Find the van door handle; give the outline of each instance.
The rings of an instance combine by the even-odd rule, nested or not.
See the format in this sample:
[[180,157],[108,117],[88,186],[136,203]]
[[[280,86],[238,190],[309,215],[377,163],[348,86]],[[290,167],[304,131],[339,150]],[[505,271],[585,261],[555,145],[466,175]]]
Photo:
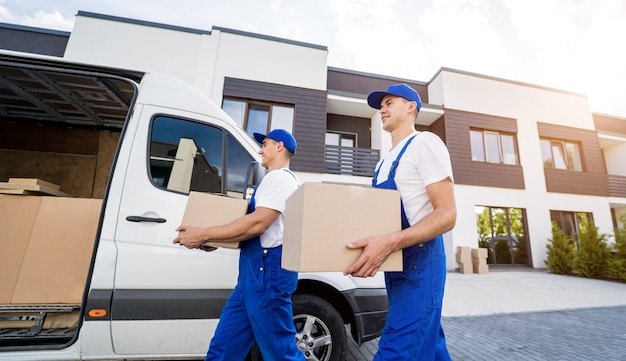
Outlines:
[[165,223],[167,219],[161,218],[145,217],[141,216],[130,216],[126,217],[127,222],[128,221],[135,222],[146,222]]

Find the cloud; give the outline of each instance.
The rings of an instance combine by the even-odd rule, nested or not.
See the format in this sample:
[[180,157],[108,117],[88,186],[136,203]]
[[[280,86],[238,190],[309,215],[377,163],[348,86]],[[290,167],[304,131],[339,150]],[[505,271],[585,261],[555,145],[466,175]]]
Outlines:
[[23,23],[28,26],[67,31],[71,31],[74,23],[74,19],[65,19],[61,13],[57,9],[51,12],[39,11],[35,12],[32,16],[26,15]]
[[[422,52],[413,24],[403,22],[400,12],[404,10],[402,6],[398,6],[395,0],[383,2],[374,2],[366,0],[342,0],[329,2],[329,12],[332,19],[332,26],[336,29],[330,50],[332,57],[341,54],[340,58],[348,59],[352,58],[353,69],[357,70],[383,74],[406,78],[414,78],[421,74],[423,59],[419,57]],[[343,67],[352,67],[349,62]]]
[[503,76],[510,74],[512,65],[514,61],[511,56],[509,45],[495,26],[492,19],[507,15],[494,10],[493,1],[477,0],[458,0],[454,1],[434,0],[431,5],[419,18],[419,22],[426,45],[426,53],[422,56],[429,56],[433,63],[462,70],[497,76]]
[[7,1],[0,1],[0,21],[3,22],[28,26],[40,28],[67,31],[71,31],[74,22],[74,18],[66,19],[59,10],[46,11],[42,10],[38,10],[31,14],[24,14],[16,13],[4,5]]

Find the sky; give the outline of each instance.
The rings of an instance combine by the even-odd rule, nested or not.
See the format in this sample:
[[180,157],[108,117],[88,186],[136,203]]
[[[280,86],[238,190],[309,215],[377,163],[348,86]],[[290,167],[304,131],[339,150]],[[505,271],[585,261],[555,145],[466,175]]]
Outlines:
[[0,0],[0,22],[71,32],[77,11],[84,11],[205,30],[216,26],[325,46],[328,50],[328,66],[425,82],[429,82],[439,69],[444,67],[579,93],[588,96],[591,112],[626,118],[626,0],[306,0]]

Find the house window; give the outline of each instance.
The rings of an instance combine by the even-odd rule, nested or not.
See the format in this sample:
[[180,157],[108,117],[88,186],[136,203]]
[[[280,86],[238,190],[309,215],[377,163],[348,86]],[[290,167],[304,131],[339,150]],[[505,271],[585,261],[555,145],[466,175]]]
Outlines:
[[482,130],[470,130],[470,140],[472,161],[517,165],[518,161],[514,135],[499,132]]
[[554,222],[561,229],[566,236],[571,236],[577,243],[579,245],[577,234],[586,227],[595,225],[594,224],[592,213],[584,212],[556,211],[550,210],[551,221]]
[[580,154],[579,145],[574,142],[551,139],[542,139],[540,140],[543,163],[545,168],[552,168],[578,171],[582,171],[582,164]]
[[223,101],[222,108],[236,123],[250,135],[256,132],[265,134],[273,129],[280,128],[293,132],[294,112],[294,106],[290,105],[278,104],[248,100],[225,98]]
[[328,145],[346,147],[355,147],[357,143],[357,135],[352,133],[328,132],[327,131],[325,138],[325,144]]
[[478,241],[479,247],[488,249],[488,263],[492,265],[526,265],[530,264],[530,256],[527,237],[526,236],[526,223],[525,210],[520,208],[497,207],[483,206],[475,206],[476,222],[478,234]]

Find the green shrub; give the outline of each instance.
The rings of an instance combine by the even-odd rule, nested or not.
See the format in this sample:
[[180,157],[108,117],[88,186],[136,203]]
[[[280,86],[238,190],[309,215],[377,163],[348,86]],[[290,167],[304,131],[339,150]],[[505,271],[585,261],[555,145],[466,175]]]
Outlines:
[[607,235],[598,233],[598,228],[591,223],[586,224],[579,224],[578,240],[580,248],[574,259],[574,274],[584,277],[600,279],[606,277],[607,264],[610,254],[610,250],[607,244]]
[[615,229],[615,242],[613,246],[613,251],[608,260],[606,274],[608,277],[626,280],[626,227],[619,229]]
[[608,277],[613,278],[620,279],[626,281],[626,259],[618,259],[613,255],[607,262],[607,268],[606,273]]
[[552,222],[552,238],[548,240],[547,249],[547,258],[545,262],[549,272],[557,274],[569,275],[573,275],[573,264],[576,252],[576,248],[574,243],[570,237],[566,236],[560,228],[556,224],[556,222]]

